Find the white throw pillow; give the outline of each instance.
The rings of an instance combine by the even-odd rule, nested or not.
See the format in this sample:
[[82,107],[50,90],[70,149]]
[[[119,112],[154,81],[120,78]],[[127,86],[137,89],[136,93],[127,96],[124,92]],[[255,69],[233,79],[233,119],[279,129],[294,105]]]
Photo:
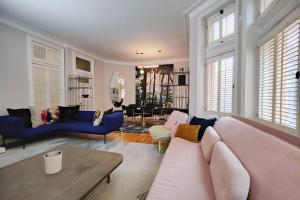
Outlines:
[[100,109],[99,109],[95,112],[93,122],[93,126],[97,126],[101,124],[103,118],[104,112],[104,110]]
[[41,125],[43,125],[43,123],[41,115],[42,110],[41,110],[36,107],[30,107],[31,117],[32,127],[35,128]]
[[207,163],[210,163],[211,158],[214,146],[217,142],[221,140],[220,136],[217,133],[211,126],[210,126],[206,128],[204,135],[200,143],[203,155]]
[[210,171],[214,190],[215,194],[216,200],[246,200],[248,196],[250,185],[250,177],[247,171],[242,165],[238,159],[226,145],[222,142],[217,142],[214,147],[210,165]]

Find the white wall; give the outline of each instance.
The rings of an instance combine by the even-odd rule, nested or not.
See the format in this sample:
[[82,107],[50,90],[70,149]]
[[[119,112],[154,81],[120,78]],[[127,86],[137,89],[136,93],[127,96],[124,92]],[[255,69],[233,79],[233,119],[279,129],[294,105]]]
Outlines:
[[0,115],[6,114],[6,108],[15,108],[28,107],[29,103],[29,95],[27,69],[27,41],[25,33],[4,24],[0,22],[0,96]]
[[105,77],[105,73],[104,62],[102,61],[95,60],[95,76],[94,74],[95,80],[94,79],[95,91],[94,90],[95,97],[95,105],[94,103],[95,109],[101,108],[104,108],[105,106],[104,92],[106,88],[104,83]]
[[[106,109],[113,107],[113,105],[110,98],[109,91],[110,82],[112,77],[115,72],[119,72],[121,77],[124,79],[125,83],[125,98],[123,103],[124,105],[133,104],[135,103],[135,67],[133,66],[124,64],[124,65],[119,64],[105,63],[104,64],[104,70],[102,71],[97,72],[97,74],[103,73],[104,77],[102,85],[96,85],[95,88],[99,92],[101,93],[100,98],[103,99],[103,103],[104,101],[103,107]],[[100,71],[100,68],[96,69]]]

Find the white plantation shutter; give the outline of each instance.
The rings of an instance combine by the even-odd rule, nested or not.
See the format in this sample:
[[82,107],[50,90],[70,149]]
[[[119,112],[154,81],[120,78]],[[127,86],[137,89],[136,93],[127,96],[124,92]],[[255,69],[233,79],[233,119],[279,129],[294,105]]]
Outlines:
[[261,46],[259,50],[260,57],[259,72],[259,104],[258,117],[265,120],[270,121],[272,121],[272,115],[273,115],[272,111],[273,105],[272,103],[273,99],[273,90],[274,68],[274,39],[271,39]]
[[57,107],[55,106],[60,105],[60,99],[61,95],[60,91],[61,83],[61,76],[60,70],[54,69],[49,69],[49,84],[50,82],[49,89],[49,99],[50,97],[49,103],[51,108],[53,107]]
[[218,76],[219,66],[219,61],[217,60],[211,60],[207,62],[207,110],[217,112],[218,106],[218,80],[219,74]]
[[276,53],[277,57],[276,76],[276,87],[275,110],[275,123],[286,126],[291,128],[296,129],[297,125],[297,118],[299,117],[298,110],[298,81],[296,78],[296,74],[298,70],[299,64],[299,40],[300,24],[300,20],[298,20],[286,28],[277,35],[277,44]]
[[223,38],[228,36],[234,33],[234,25],[235,27],[234,20],[235,22],[234,18],[235,18],[234,12],[232,12],[226,15],[222,18],[222,36]]
[[260,12],[262,13],[270,6],[273,1],[274,0],[260,0]]
[[43,66],[39,66],[41,65],[34,64],[33,67],[33,80],[34,98],[34,105],[40,110],[47,108],[47,85],[46,81],[47,77],[47,69]]
[[219,91],[220,99],[220,112],[227,113],[232,113],[233,90],[233,73],[234,59],[233,55],[228,55],[230,56],[222,56],[221,62],[220,79],[220,93]]
[[233,113],[233,80],[234,58],[233,53],[228,53],[230,54],[225,54],[208,60],[207,63],[207,111],[217,112],[222,113]]
[[219,15],[215,15],[217,16],[214,16],[208,19],[208,29],[207,33],[208,39],[208,43],[210,43],[218,41],[220,38],[220,19]]
[[61,59],[62,59],[61,51],[58,49],[38,42],[32,41],[32,71],[33,85],[32,87],[34,96],[33,97],[33,105],[39,109],[45,109],[51,107],[55,107],[61,104],[61,101],[63,96],[62,92],[63,78],[62,79],[63,68]]

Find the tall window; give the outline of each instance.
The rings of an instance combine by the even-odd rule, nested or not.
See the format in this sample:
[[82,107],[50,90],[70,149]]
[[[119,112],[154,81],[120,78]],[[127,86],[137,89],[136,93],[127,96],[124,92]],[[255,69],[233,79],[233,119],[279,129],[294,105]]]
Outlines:
[[[259,88],[259,104],[258,117],[293,129],[297,129],[297,121],[299,117],[298,110],[299,98],[298,94],[299,68],[299,59],[300,25],[300,18],[278,33],[277,36],[260,46],[260,65]],[[277,59],[274,59],[275,55]]]
[[221,113],[232,113],[233,109],[233,75],[234,59],[233,52],[229,54],[225,54],[208,60],[207,65],[207,110],[209,111]]
[[260,0],[260,12],[263,13],[271,4],[274,0]]
[[[232,113],[233,111],[233,93],[234,71],[235,57],[234,59],[235,51],[234,44],[236,43],[235,34],[236,25],[235,20],[235,4],[234,4],[224,9],[220,9],[218,13],[216,13],[211,17],[207,18],[207,44],[206,51],[209,57],[207,60],[206,70],[207,68],[207,75],[206,86],[207,84],[206,110],[210,112],[219,113],[217,114]],[[230,43],[225,41],[230,40]]]
[[207,22],[208,28],[207,35],[208,45],[217,44],[217,43],[221,43],[228,38],[232,37],[234,35],[235,29],[235,19],[234,6],[231,6],[223,10],[220,10],[219,13],[209,18],[208,18]]

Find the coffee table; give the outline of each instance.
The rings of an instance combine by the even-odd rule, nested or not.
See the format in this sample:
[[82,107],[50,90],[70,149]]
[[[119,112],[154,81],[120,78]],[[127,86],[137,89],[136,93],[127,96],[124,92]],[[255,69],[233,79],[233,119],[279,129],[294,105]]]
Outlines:
[[110,181],[110,174],[123,162],[123,156],[118,153],[108,152],[81,148],[69,146],[61,146],[53,149],[54,150],[58,150],[63,152],[63,157],[62,170],[56,174],[48,175],[44,174],[44,165],[42,156],[44,153],[38,155],[18,162],[9,166],[0,169],[0,200],[23,199],[37,200],[44,199],[42,200],[52,199],[67,200],[82,199],[88,194],[101,182],[106,179],[108,184]]

